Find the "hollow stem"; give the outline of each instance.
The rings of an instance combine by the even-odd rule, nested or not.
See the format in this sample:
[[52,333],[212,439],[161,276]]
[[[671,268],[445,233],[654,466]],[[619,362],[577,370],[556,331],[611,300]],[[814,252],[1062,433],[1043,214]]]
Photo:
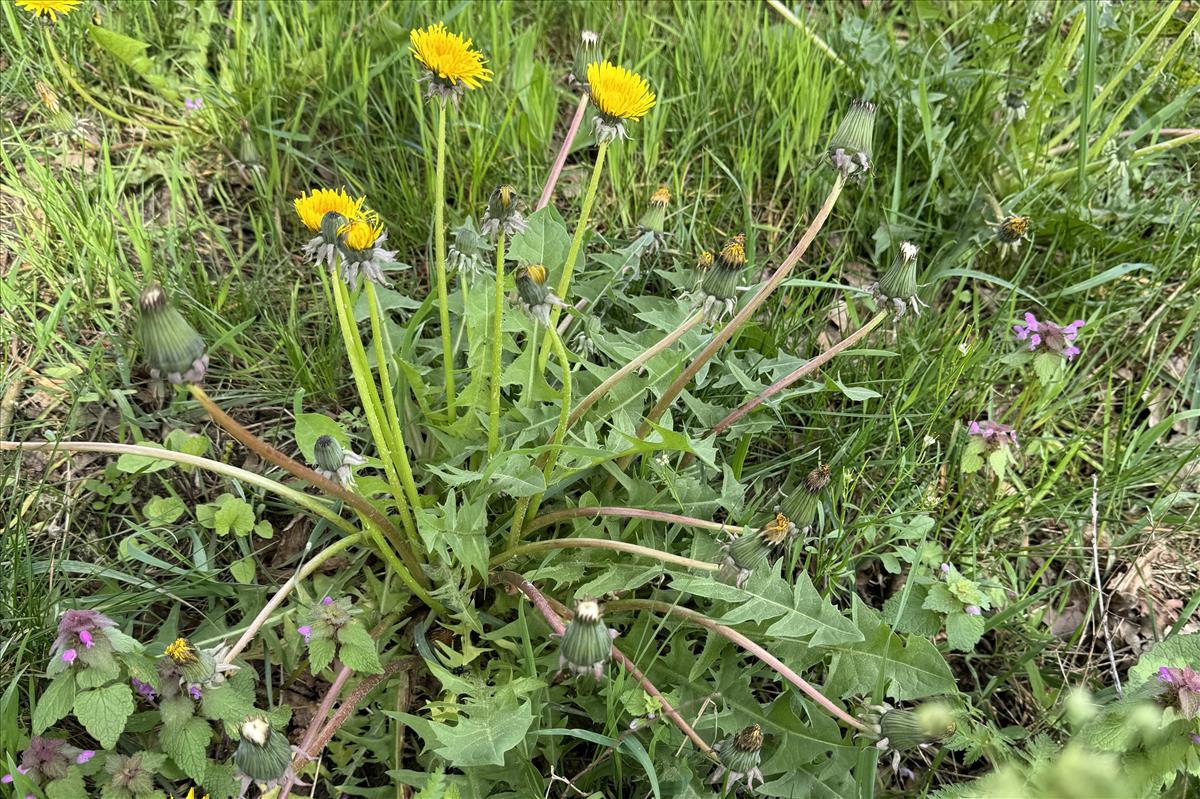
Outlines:
[[454,362],[449,315],[446,269],[446,249],[444,223],[445,185],[446,100],[437,103],[437,138],[434,210],[436,275],[443,354],[443,361],[448,420],[451,425],[456,421],[456,393],[454,371]]
[[[582,247],[583,239],[588,227],[590,216],[595,200],[609,143],[605,141],[598,145],[595,162],[587,190],[580,210],[580,214],[559,282],[557,289],[557,297],[567,303],[567,296],[574,270]],[[549,358],[551,346],[548,341],[542,348],[538,362],[538,372],[543,371]],[[556,329],[563,309],[556,305],[552,310],[548,329]]]
[[610,611],[627,610],[648,610],[653,612],[672,615],[706,628],[728,639],[762,661],[833,716],[848,726],[866,733],[874,734],[869,727],[846,712],[768,651],[744,635],[697,612],[665,602],[650,600],[631,599],[611,602],[606,605]]
[[[844,186],[845,177],[839,172],[823,204],[797,244],[770,278],[728,324],[723,328],[669,387],[649,413],[637,432],[639,438],[644,438],[651,428],[702,368],[755,312],[788,276],[802,257],[825,223]],[[633,455],[621,459],[618,464],[621,469],[626,468]]]
[[713,571],[719,569],[719,564],[702,561],[634,544],[606,539],[587,538],[547,539],[546,540],[526,543],[498,554],[489,561],[489,567],[496,567],[514,558],[531,553],[548,550],[582,548],[605,549],[654,559],[666,563],[704,571]]
[[[704,741],[644,674],[617,647],[612,646],[612,657],[623,665],[626,670],[638,681],[646,692],[659,699],[664,714],[708,757],[716,760],[716,756],[711,747]],[[561,636],[565,629],[557,611],[551,605],[550,601],[529,581],[517,573],[506,571],[495,574],[495,579],[524,594],[544,618],[555,633]]]
[[640,518],[717,531],[728,531],[740,534],[744,528],[740,526],[724,524],[666,512],[627,507],[602,506],[571,508],[552,512],[536,518],[529,522],[526,532],[531,532],[570,518],[605,517],[617,517]]
[[588,94],[584,92],[580,97],[573,117],[536,206],[536,210],[546,207],[549,203],[568,156],[570,149],[583,119],[589,100]]
[[503,313],[505,304],[504,291],[505,268],[504,264],[505,242],[505,233],[502,226],[497,236],[494,299],[491,336],[491,369],[489,411],[488,456],[494,456],[498,450],[501,386]]

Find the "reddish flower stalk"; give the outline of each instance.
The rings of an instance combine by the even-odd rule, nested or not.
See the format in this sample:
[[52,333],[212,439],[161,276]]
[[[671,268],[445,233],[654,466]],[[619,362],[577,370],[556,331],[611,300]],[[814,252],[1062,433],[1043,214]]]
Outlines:
[[558,180],[562,171],[571,146],[582,122],[588,102],[588,94],[584,91],[580,96],[574,116],[567,131],[552,168],[537,204],[535,210],[546,207],[549,203]]
[[[705,742],[645,675],[614,645],[611,654],[641,685],[645,691],[659,700],[664,714],[705,754],[711,758],[716,758],[712,748]],[[496,573],[495,578],[525,595],[542,615],[555,633],[560,635],[566,630],[559,614],[570,615],[568,611],[560,605],[557,610],[551,606],[551,602],[533,584],[517,573],[508,571]]]

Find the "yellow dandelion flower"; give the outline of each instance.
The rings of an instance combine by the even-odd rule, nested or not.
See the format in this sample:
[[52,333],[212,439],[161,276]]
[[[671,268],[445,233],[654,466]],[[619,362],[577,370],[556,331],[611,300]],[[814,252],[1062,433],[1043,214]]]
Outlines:
[[602,141],[625,136],[623,122],[640,120],[655,104],[656,98],[646,81],[635,73],[607,62],[589,64],[587,74],[590,97],[601,113],[596,119],[597,132]]
[[38,17],[49,17],[52,22],[56,22],[58,13],[65,15],[73,11],[83,0],[15,0],[17,6]]
[[163,654],[179,664],[188,664],[196,662],[198,659],[197,651],[194,647],[186,638],[180,637],[166,647]]
[[543,285],[547,277],[547,271],[543,265],[534,264],[524,267],[523,275],[539,285]]
[[40,79],[35,82],[35,88],[45,107],[54,114],[60,111],[60,104],[57,96],[51,87]]
[[308,194],[303,194],[294,201],[294,207],[303,224],[310,230],[316,232],[321,231],[321,224],[327,213],[335,213],[346,219],[351,219],[361,216],[365,197],[353,198],[343,189],[317,189]]
[[725,265],[739,267],[744,266],[747,260],[745,249],[745,234],[737,234],[728,240],[720,252],[720,256]]
[[377,221],[374,213],[369,213],[350,220],[338,228],[338,234],[349,248],[360,251],[372,248],[383,233],[384,228],[382,224]]
[[185,796],[181,796],[180,799],[209,799],[209,795],[205,794],[201,797],[197,797],[195,788],[190,788]]
[[671,196],[668,187],[664,185],[659,187],[651,196],[650,203],[657,206],[665,207],[670,201]]
[[[441,89],[461,91],[463,85],[472,89],[480,88],[483,82],[492,80],[492,71],[484,66],[485,61],[482,53],[472,48],[472,40],[448,31],[443,23],[438,23],[425,29],[413,29],[410,34],[410,52],[428,72],[429,76],[441,84]],[[435,91],[432,79],[430,90]]]
[[714,257],[711,251],[704,250],[700,254],[697,263],[697,268],[701,270],[707,269],[713,265],[714,261]]
[[775,518],[768,523],[764,528],[762,533],[764,540],[773,545],[776,545],[783,542],[787,536],[795,527],[787,516],[780,512],[776,512]]

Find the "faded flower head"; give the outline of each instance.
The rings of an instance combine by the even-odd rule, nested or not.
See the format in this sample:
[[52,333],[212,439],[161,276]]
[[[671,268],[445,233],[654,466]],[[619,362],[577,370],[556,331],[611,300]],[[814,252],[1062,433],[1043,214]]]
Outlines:
[[337,230],[338,247],[343,256],[341,275],[351,290],[356,289],[360,271],[366,279],[378,285],[388,285],[382,268],[395,263],[395,252],[384,249],[381,245],[386,242],[387,234],[375,213],[368,211],[341,224]]
[[355,198],[340,189],[316,189],[307,194],[303,194],[294,201],[294,207],[301,221],[308,230],[317,234],[305,246],[303,251],[306,258],[316,265],[332,266],[338,250],[339,230],[349,221],[363,216],[365,197]]
[[832,166],[848,178],[860,178],[871,169],[871,159],[873,135],[877,105],[864,99],[855,99],[852,103],[829,142],[827,156]]
[[1006,122],[1025,120],[1028,108],[1028,104],[1021,90],[1013,90],[1001,93],[1000,100],[1005,113]]
[[159,663],[160,687],[165,691],[177,692],[179,685],[185,688],[196,699],[193,689],[223,681],[222,672],[234,668],[223,664],[219,665],[213,652],[197,649],[187,638],[179,637],[165,648]]
[[316,463],[316,471],[323,476],[338,483],[344,487],[353,488],[355,483],[351,467],[365,465],[366,459],[348,449],[344,449],[334,437],[329,435],[322,435],[317,438],[314,447],[314,459]]
[[978,421],[972,420],[968,425],[968,433],[981,439],[987,451],[990,451],[1011,445],[1016,446],[1018,442],[1014,428],[1005,424],[988,420]]
[[760,769],[762,747],[764,738],[760,725],[754,724],[722,740],[712,747],[718,755],[720,763],[709,777],[709,783],[718,783],[723,778],[722,793],[728,795],[735,784],[744,778],[746,789],[753,792],[755,780],[761,785],[764,779]]
[[573,70],[570,76],[570,82],[578,84],[586,89],[588,80],[588,69],[590,65],[602,62],[603,58],[599,44],[599,34],[590,30],[583,30],[574,54]]
[[899,251],[890,268],[877,283],[870,287],[875,303],[882,308],[891,305],[891,310],[899,317],[903,317],[910,306],[914,314],[919,315],[921,307],[929,307],[918,296],[918,287],[916,279],[916,261],[919,249],[914,245],[906,241],[901,243]]
[[903,752],[929,749],[934,743],[945,740],[957,730],[957,719],[954,710],[943,701],[929,701],[913,709],[897,709],[887,705],[871,707],[873,714],[868,716],[875,733],[880,736],[875,745],[881,751],[890,753],[890,764],[893,771],[900,773],[899,763]]
[[272,729],[268,720],[262,715],[253,715],[246,718],[238,727],[239,743],[233,757],[234,763],[240,773],[258,783],[274,784],[285,777],[290,769],[292,756],[291,747],[285,735]]
[[1014,214],[1008,214],[996,222],[987,223],[995,229],[995,239],[1002,256],[1015,255],[1019,253],[1021,242],[1031,239],[1031,217]]
[[1077,320],[1064,327],[1060,327],[1055,323],[1039,320],[1031,313],[1025,313],[1024,324],[1017,324],[1013,327],[1017,340],[1028,341],[1030,351],[1043,350],[1063,356],[1069,361],[1081,351],[1074,343],[1080,328],[1084,326],[1084,320]]
[[699,289],[693,293],[693,303],[702,310],[711,325],[732,314],[737,302],[739,279],[747,262],[744,234],[737,234],[726,241],[720,251],[712,267],[704,270]]
[[510,237],[522,232],[527,228],[527,223],[520,210],[521,201],[514,187],[510,185],[501,185],[494,190],[490,198],[482,221],[481,230],[482,234],[490,239],[494,239],[500,231]]
[[637,74],[606,61],[602,63],[590,63],[587,68],[587,81],[589,94],[597,110],[594,123],[598,141],[603,142],[627,137],[623,123],[638,121],[655,105],[656,99],[647,82]]
[[521,265],[516,271],[515,280],[519,304],[531,316],[542,325],[548,325],[551,307],[561,305],[561,301],[546,287],[547,271],[542,264]]
[[65,15],[71,13],[83,0],[15,0],[17,6],[39,18],[48,18],[50,22],[57,22],[57,14]]
[[745,531],[722,544],[723,556],[717,575],[717,580],[743,587],[753,571],[765,565],[799,533],[797,525],[777,506],[772,517],[756,532]]
[[491,249],[486,238],[476,229],[473,219],[469,217],[463,224],[451,230],[452,239],[447,252],[447,264],[470,282],[483,273],[489,266],[487,257]]
[[605,625],[599,604],[594,600],[582,600],[576,603],[574,614],[563,632],[560,650],[559,673],[565,668],[576,675],[592,675],[598,683],[603,676],[604,668],[611,656],[612,640],[617,633]]
[[492,79],[493,72],[484,66],[485,60],[482,53],[472,47],[472,40],[448,31],[443,23],[438,23],[425,29],[413,29],[410,33],[410,52],[425,69],[420,80],[427,83],[426,96],[458,100],[467,88],[476,89]]
[[1163,666],[1157,673],[1157,678],[1162,690],[1160,697],[1167,706],[1175,708],[1185,719],[1194,719],[1200,716],[1200,673],[1188,667],[1177,668]]
[[162,287],[157,284],[152,284],[141,292],[139,299],[141,318],[140,330],[144,359],[154,380],[164,376],[171,384],[197,383],[202,381],[209,363],[204,340],[171,303]]
[[809,472],[802,483],[783,503],[783,511],[791,520],[799,532],[807,532],[815,521],[821,493],[830,481],[830,465],[820,464]]

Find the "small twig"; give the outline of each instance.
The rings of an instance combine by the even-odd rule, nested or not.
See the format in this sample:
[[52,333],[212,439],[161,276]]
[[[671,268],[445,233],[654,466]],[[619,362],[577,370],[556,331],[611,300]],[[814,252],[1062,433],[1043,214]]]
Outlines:
[[744,530],[741,526],[729,525],[709,520],[704,520],[666,512],[627,507],[606,506],[570,508],[545,514],[532,520],[526,528],[526,533],[549,526],[563,520],[572,518],[606,516],[642,518],[717,531],[728,531],[740,533]]
[[490,560],[489,566],[494,567],[502,564],[511,559],[528,553],[551,549],[588,548],[604,549],[656,559],[662,562],[699,570],[712,571],[719,569],[719,564],[697,560],[639,545],[607,539],[585,538],[568,538],[566,539],[553,539],[531,542],[501,552]]
[[[641,685],[646,692],[659,700],[664,714],[708,757],[716,760],[716,756],[711,747],[704,741],[644,674],[614,645],[612,649],[612,658],[621,663],[625,668]],[[559,635],[563,634],[565,627],[558,614],[551,606],[550,601],[529,581],[519,574],[509,571],[502,571],[495,574],[496,579],[523,593],[546,620],[554,632]],[[564,615],[569,615],[569,611],[562,607]]]
[[1118,697],[1123,697],[1123,690],[1116,662],[1111,633],[1108,622],[1104,593],[1099,564],[1099,553],[1098,542],[1100,533],[1098,522],[1098,476],[1093,474],[1093,488],[1091,506],[1093,571],[1097,592],[1097,605],[1101,620],[1101,625],[1105,638],[1108,659]]
[[535,210],[540,210],[548,205],[562,171],[571,146],[580,126],[585,113],[588,102],[588,95],[585,91],[580,96],[575,113],[564,138]]

